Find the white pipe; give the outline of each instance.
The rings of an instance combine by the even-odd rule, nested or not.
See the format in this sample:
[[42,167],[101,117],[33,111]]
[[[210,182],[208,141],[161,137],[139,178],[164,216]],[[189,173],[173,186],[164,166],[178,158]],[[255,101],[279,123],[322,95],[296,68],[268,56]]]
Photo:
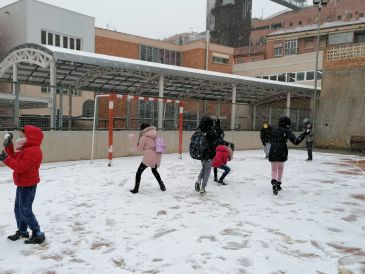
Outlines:
[[94,159],[94,150],[95,138],[96,122],[96,118],[97,102],[99,97],[106,97],[109,95],[98,95],[95,97],[94,110],[94,116],[93,125],[92,142],[91,159],[92,162]]

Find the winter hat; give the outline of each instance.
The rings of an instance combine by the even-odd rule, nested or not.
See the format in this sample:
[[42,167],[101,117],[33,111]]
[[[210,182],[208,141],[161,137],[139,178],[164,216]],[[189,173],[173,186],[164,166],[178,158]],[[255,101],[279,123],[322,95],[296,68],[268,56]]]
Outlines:
[[291,124],[291,122],[290,118],[286,116],[283,116],[279,118],[279,127],[288,128],[290,128]]

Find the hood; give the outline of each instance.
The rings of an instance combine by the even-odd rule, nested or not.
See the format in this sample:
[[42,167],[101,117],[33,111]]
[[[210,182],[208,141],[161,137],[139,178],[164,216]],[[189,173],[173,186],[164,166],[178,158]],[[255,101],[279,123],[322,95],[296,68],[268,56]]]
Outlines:
[[29,125],[24,127],[24,134],[27,140],[25,146],[25,147],[34,146],[40,146],[42,142],[44,136],[42,131],[40,128],[33,126],[29,126]]
[[285,116],[281,117],[280,116],[279,123],[279,127],[286,128],[290,128],[291,124],[291,121],[289,117]]
[[141,130],[141,136],[149,137],[153,139],[156,139],[157,137],[157,131],[156,127],[153,126],[145,128],[142,132]]
[[216,152],[225,152],[229,149],[224,145],[220,145],[216,148]]
[[202,131],[206,132],[213,128],[214,122],[212,118],[208,116],[206,116],[201,119],[199,127]]

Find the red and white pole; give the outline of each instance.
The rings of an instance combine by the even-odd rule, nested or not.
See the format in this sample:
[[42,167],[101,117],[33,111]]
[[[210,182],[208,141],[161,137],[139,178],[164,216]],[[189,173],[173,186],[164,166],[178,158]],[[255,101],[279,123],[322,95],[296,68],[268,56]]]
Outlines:
[[108,160],[109,162],[108,164],[109,168],[112,164],[113,150],[113,133],[114,115],[114,101],[116,97],[117,96],[113,93],[109,94],[109,124],[108,128],[109,134],[108,155]]
[[183,104],[181,101],[179,104],[179,159],[182,159],[182,150],[183,134]]

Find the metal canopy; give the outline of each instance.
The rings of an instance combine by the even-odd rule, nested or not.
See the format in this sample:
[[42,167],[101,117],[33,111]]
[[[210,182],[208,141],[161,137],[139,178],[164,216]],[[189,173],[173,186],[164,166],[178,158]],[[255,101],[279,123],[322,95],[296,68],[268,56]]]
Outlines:
[[291,83],[287,83],[214,72],[187,68],[129,59],[111,56],[35,44],[25,44],[15,48],[7,54],[0,64],[0,80],[12,82],[13,66],[16,65],[18,82],[31,85],[50,85],[50,64],[55,64],[56,76],[56,86],[61,87],[102,93],[115,92],[123,94],[157,97],[159,93],[159,81],[160,75],[164,75],[164,98],[192,99],[222,101],[231,102],[233,85],[237,89],[236,103],[259,104],[280,95],[290,93],[294,96],[310,97],[313,93],[313,87]]

